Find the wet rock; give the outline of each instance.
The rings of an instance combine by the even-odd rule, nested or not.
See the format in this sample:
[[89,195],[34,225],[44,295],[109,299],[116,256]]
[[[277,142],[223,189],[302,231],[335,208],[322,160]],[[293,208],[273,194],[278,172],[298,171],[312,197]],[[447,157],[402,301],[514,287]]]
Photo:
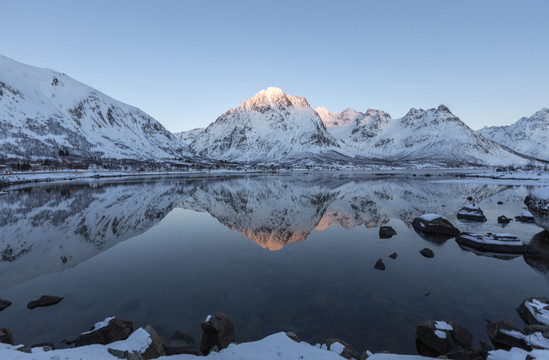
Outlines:
[[497,218],[497,222],[500,224],[506,224],[510,223],[510,222],[512,219],[505,217],[507,216],[502,215]]
[[165,349],[166,355],[187,354],[199,355],[199,350],[197,346],[193,337],[189,335],[179,331],[175,331],[170,335],[169,339],[165,345]]
[[504,203],[502,201],[498,201],[497,203],[498,205],[502,205]]
[[383,239],[387,238],[391,238],[392,236],[397,235],[396,231],[390,226],[381,226],[379,230],[379,237]]
[[385,265],[382,260],[383,259],[377,259],[379,260],[375,263],[374,268],[374,269],[379,270],[385,270]]
[[233,324],[229,317],[222,313],[218,313],[212,316],[208,316],[206,320],[200,324],[203,331],[200,348],[201,353],[205,355],[209,354],[213,347],[217,346],[219,350],[226,348],[231,343],[235,341],[234,328]]
[[296,333],[295,333],[291,331],[287,331],[286,334],[289,338],[299,343],[300,341],[300,340]]
[[63,297],[60,297],[48,295],[43,295],[37,300],[30,301],[27,305],[28,310],[29,309],[33,309],[37,307],[45,307],[54,305],[58,303],[63,300]]
[[416,231],[422,234],[426,234],[446,238],[450,238],[459,235],[460,231],[456,228],[444,217],[440,215],[432,214],[425,214],[421,216],[416,218],[412,221],[412,225]]
[[360,353],[353,348],[352,345],[345,341],[340,339],[336,339],[330,338],[332,339],[327,339],[322,342],[327,346],[328,350],[338,353],[341,356],[346,359],[360,359]]
[[479,340],[480,347],[481,359],[486,359],[488,355],[488,352],[494,350],[494,347],[490,344],[482,340]]
[[487,329],[488,335],[492,343],[496,349],[501,349],[508,350],[513,347],[518,347],[530,351],[531,347],[528,345],[524,339],[512,335],[513,333],[517,334],[521,334],[520,330],[515,328],[504,320],[499,320],[498,322],[488,325]]
[[487,252],[492,256],[511,254],[516,254],[520,255],[525,253],[527,249],[525,245],[516,236],[509,234],[493,234],[489,233],[485,235],[480,234],[462,233],[456,238],[456,242],[464,249],[469,250],[471,249],[483,254]]
[[148,332],[152,341],[148,348],[142,353],[144,359],[154,359],[166,355],[164,348],[164,339],[158,335],[156,331],[152,328],[151,324],[144,327],[144,331]]
[[397,254],[395,251],[394,253],[393,253],[390,255],[389,256],[390,258],[395,259],[396,259],[398,255]]
[[542,227],[546,230],[549,230],[549,187],[545,187],[537,190],[528,195],[525,199],[524,202],[528,209],[533,221],[538,225]]
[[3,328],[1,329],[0,330],[0,343],[3,343],[13,345],[14,343],[13,336],[10,329],[8,328]]
[[106,325],[95,329],[95,326],[90,329],[90,331],[81,334],[74,342],[75,346],[81,346],[93,344],[108,344],[117,341],[127,339],[129,335],[133,332],[133,323],[130,321],[126,321],[115,317],[110,319]]
[[1,311],[8,307],[12,304],[10,301],[6,300],[0,299],[0,311]]
[[532,297],[523,301],[521,304],[516,310],[519,315],[527,325],[542,325],[549,326],[549,298],[543,297]]
[[434,253],[431,249],[427,248],[425,248],[420,251],[420,252],[424,257],[429,258],[433,258],[435,254]]
[[549,279],[549,231],[545,230],[537,234],[532,237],[527,246],[527,253],[523,255],[525,262],[533,269],[538,272],[542,275]]
[[520,222],[527,223],[534,223],[535,221],[533,216],[531,212],[529,211],[524,211],[520,216],[516,216],[515,219],[516,220]]
[[460,219],[468,220],[473,221],[483,222],[487,221],[487,220],[482,211],[478,206],[474,204],[470,204],[460,209],[457,213],[457,218]]
[[419,355],[436,357],[439,356],[447,356],[448,358],[461,359],[459,358],[469,359],[469,354],[473,337],[469,331],[458,324],[453,322],[429,320],[419,325],[416,329],[416,345]]

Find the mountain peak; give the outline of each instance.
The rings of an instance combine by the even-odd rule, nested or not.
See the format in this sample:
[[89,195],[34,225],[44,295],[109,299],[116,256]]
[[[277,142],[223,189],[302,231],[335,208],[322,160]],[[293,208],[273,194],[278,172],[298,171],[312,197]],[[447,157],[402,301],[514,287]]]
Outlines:
[[288,95],[279,88],[275,87],[268,87],[266,90],[264,89],[255,94],[254,96],[249,99],[244,101],[239,107],[241,109],[250,110],[254,110],[262,112],[268,111],[274,108],[280,107],[284,107],[286,108],[294,106],[299,107],[310,107],[306,99],[305,98]]

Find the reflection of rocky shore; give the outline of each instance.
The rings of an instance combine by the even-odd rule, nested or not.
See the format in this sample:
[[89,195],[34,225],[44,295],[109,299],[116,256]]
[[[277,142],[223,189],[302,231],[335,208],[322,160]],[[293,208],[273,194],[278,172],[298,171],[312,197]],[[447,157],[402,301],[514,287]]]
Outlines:
[[139,182],[119,184],[72,184],[30,187],[10,192],[2,197],[0,208],[0,226],[2,230],[0,237],[0,276],[3,280],[0,288],[6,288],[36,276],[60,270],[77,264],[121,242],[145,231],[157,223],[176,206],[180,198],[176,191],[176,184],[159,182],[153,183]]

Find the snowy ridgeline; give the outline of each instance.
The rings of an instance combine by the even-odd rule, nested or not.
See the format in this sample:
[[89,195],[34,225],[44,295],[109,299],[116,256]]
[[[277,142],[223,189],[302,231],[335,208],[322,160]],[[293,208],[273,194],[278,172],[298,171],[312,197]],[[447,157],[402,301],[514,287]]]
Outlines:
[[[106,161],[179,162],[200,164],[223,161],[300,166],[316,165],[331,166],[382,164],[414,166],[462,166],[527,164],[531,159],[515,153],[472,130],[443,105],[429,110],[411,109],[403,118],[395,119],[383,111],[371,109],[363,113],[350,109],[335,114],[323,108],[312,109],[305,98],[288,95],[276,87],[261,91],[235,108],[227,111],[205,129],[197,129],[173,135],[157,121],[140,110],[116,100],[57,71],[33,67],[0,55],[0,150],[2,161],[50,160],[54,162],[73,161],[102,162]],[[513,137],[513,144],[547,142],[547,125],[528,126],[528,135]],[[540,146],[532,153],[529,147],[515,149],[545,159],[549,158],[546,145]],[[540,124],[546,123],[547,113],[546,109],[524,122]]]
[[412,109],[402,118],[394,119],[384,111],[369,109],[365,114],[349,108],[339,113],[333,113],[323,108],[312,109],[305,98],[288,95],[276,87],[261,91],[235,108],[226,112],[206,128],[174,134],[198,154],[210,158],[229,161],[305,163],[319,159],[336,164],[371,162],[383,162],[395,164],[431,164],[441,166],[458,166],[527,164],[531,159],[514,152],[472,130],[443,105],[430,110]]

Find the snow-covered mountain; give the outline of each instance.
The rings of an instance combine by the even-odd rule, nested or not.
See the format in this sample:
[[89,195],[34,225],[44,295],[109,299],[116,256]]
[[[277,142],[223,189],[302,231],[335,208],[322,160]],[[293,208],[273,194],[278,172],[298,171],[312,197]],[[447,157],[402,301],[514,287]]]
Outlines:
[[4,158],[49,158],[57,156],[60,150],[67,151],[72,155],[87,159],[103,158],[147,160],[163,160],[183,157],[191,155],[188,147],[179,141],[157,121],[140,110],[115,100],[92,88],[56,71],[31,66],[20,63],[0,55],[0,152]]
[[506,146],[518,152],[540,159],[549,160],[549,108],[543,108],[530,117],[523,117],[513,124],[508,126],[499,126],[485,127],[477,131],[483,136]]
[[191,144],[191,148],[201,155],[215,159],[222,160],[250,162],[291,162],[297,159],[301,159],[339,151],[339,143],[326,130],[319,116],[310,106],[305,98],[288,95],[277,88],[270,87],[266,90],[262,90],[251,98],[240,104],[236,109],[232,109],[223,114],[203,131],[199,131]]
[[173,134],[177,139],[187,145],[190,145],[194,140],[200,133],[204,132],[205,128],[198,128],[190,130],[174,133]]
[[436,109],[412,109],[403,117],[399,119],[391,119],[390,115],[382,111],[369,109],[365,114],[349,109],[339,113],[332,113],[323,108],[317,110],[330,134],[346,145],[346,150],[359,157],[389,161],[399,163],[411,162],[415,163],[445,165],[495,165],[524,164],[528,162],[528,158],[512,152],[498,144],[485,138],[471,129],[458,118],[452,114],[446,106],[441,105]]
[[312,109],[305,98],[287,95],[278,88],[269,88],[260,92],[234,109],[229,110],[205,129],[197,129],[177,134],[183,143],[188,144],[196,153],[213,159],[244,162],[300,164],[305,160],[327,165],[336,163],[362,165],[370,163],[389,163],[393,165],[418,165],[429,164],[442,166],[526,164],[530,159],[488,139],[471,129],[443,105],[435,109],[412,109],[401,119],[393,119],[385,111],[370,109],[363,113],[349,108],[341,112],[331,112],[325,108]]

